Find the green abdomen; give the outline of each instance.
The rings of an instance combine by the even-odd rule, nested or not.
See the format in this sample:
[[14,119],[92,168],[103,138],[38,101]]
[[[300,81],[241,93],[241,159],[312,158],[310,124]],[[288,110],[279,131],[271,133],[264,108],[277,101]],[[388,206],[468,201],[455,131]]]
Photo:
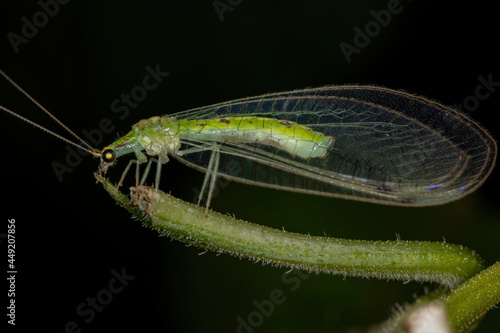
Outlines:
[[178,121],[178,133],[181,139],[189,139],[210,142],[234,142],[262,144],[276,147],[293,155],[305,158],[321,157],[325,155],[328,149],[333,143],[334,139],[314,131],[307,127],[290,121],[261,117],[226,117],[222,118],[199,120],[182,120]]

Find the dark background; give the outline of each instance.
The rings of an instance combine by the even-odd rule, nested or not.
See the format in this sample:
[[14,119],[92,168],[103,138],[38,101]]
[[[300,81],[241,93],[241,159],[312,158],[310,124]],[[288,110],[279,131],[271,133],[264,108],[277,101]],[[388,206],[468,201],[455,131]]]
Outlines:
[[[480,75],[500,82],[497,9],[495,3],[467,2],[466,6],[437,3],[430,1],[401,1],[402,9],[348,64],[338,44],[345,42],[353,45],[356,26],[364,30],[366,23],[374,20],[369,11],[386,9],[389,1],[358,1],[347,4],[340,1],[242,1],[220,19],[211,1],[70,1],[15,53],[6,35],[11,32],[21,35],[24,16],[30,21],[42,7],[35,1],[1,3],[1,68],[75,132],[96,128],[103,117],[111,119],[117,129],[103,138],[106,145],[141,119],[251,95],[331,84],[373,84],[411,91],[453,105],[474,94]],[[312,274],[294,291],[281,280],[284,270],[223,255],[219,256],[161,237],[144,227],[114,203],[93,178],[98,162],[88,157],[59,183],[50,165],[54,161],[65,162],[65,144],[3,113],[0,118],[2,140],[0,158],[3,199],[1,232],[6,233],[8,218],[16,218],[17,328],[31,328],[41,332],[62,332],[67,322],[75,321],[84,332],[119,331],[236,332],[239,316],[245,318],[256,309],[252,302],[266,300],[274,289],[282,290],[287,298],[255,331],[264,332],[342,332],[380,322],[391,314],[395,304],[404,304],[434,285],[381,281]],[[499,258],[500,214],[497,189],[500,183],[496,169],[480,190],[462,200],[442,206],[425,208],[400,208],[266,190],[233,183],[224,188],[213,202],[213,209],[245,220],[291,231],[345,238],[378,240],[395,239],[442,241],[461,244],[476,250],[489,266]],[[111,102],[141,83],[149,65],[171,74],[123,121],[111,110]],[[75,312],[78,305],[107,287],[114,269],[136,277],[88,324]],[[162,190],[190,202],[201,184],[203,175],[173,161],[164,168]],[[0,104],[60,132],[65,133],[2,79]],[[500,91],[496,91],[469,114],[499,138]],[[497,332],[500,327],[499,313],[497,308],[489,313],[476,332]],[[2,239],[2,260],[6,261],[5,239]]]

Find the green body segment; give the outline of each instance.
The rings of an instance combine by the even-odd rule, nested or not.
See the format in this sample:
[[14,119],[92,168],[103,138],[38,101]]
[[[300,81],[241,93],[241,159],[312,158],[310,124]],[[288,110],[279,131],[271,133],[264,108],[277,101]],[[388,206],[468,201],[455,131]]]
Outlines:
[[305,126],[290,121],[271,118],[259,117],[227,117],[203,120],[192,120],[178,121],[180,139],[192,139],[194,138],[205,141],[253,143],[273,146],[289,153],[294,156],[305,158],[312,158],[324,156],[332,145],[334,141],[333,137],[328,137]]
[[178,153],[181,140],[190,140],[207,143],[225,143],[230,142],[262,144],[276,147],[293,155],[306,159],[324,156],[333,144],[334,139],[312,130],[305,126],[290,121],[261,117],[232,117],[198,120],[177,120],[171,117],[153,117],[141,121],[133,126],[132,131],[112,144],[104,148],[104,150],[111,148],[115,150],[117,157],[133,152],[139,153],[143,149],[150,155],[154,156],[159,155],[167,160],[167,155]]

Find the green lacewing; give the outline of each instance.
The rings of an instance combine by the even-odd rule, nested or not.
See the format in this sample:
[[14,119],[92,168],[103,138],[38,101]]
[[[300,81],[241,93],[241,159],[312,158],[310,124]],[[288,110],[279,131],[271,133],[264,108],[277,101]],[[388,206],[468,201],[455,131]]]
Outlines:
[[[208,190],[207,211],[217,177],[253,185],[289,191],[394,205],[419,206],[442,204],[462,197],[478,188],[490,174],[495,163],[497,152],[496,142],[486,130],[462,113],[435,101],[405,92],[381,87],[349,85],[297,90],[240,99],[184,111],[170,115],[142,120],[133,126],[130,132],[104,148],[102,152],[91,147],[66,127],[9,78],[6,74],[0,71],[7,80],[83,143],[84,147],[61,137],[3,107],[1,109],[101,158],[98,172],[104,175],[120,156],[132,154],[136,157],[126,167],[118,184],[122,183],[129,168],[136,162],[136,183],[139,177],[139,165],[149,160],[146,154],[158,161],[155,182],[158,187],[162,165],[172,157],[189,166],[206,174],[200,197]],[[144,182],[154,159],[150,158],[140,183]]]
[[477,188],[490,174],[496,158],[496,143],[486,130],[460,112],[431,100],[404,92],[373,86],[350,86],[346,85],[297,90],[235,100],[185,111],[162,117],[155,117],[138,122],[128,134],[104,148],[100,170],[103,174],[116,158],[134,152],[141,163],[147,159],[141,151],[160,158],[159,166],[172,157],[193,168],[206,173],[203,190],[211,177],[208,202],[216,176],[243,183],[296,192],[397,205],[417,206],[441,204],[457,199]]

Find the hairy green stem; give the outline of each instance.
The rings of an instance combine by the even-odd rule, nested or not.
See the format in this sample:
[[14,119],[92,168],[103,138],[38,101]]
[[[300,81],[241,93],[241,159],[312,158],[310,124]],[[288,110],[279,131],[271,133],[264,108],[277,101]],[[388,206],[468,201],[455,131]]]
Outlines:
[[250,223],[212,211],[205,217],[203,208],[190,204],[150,187],[141,186],[133,189],[131,201],[106,180],[97,176],[99,180],[115,200],[146,224],[159,232],[175,239],[207,249],[276,265],[316,272],[323,272],[348,276],[375,277],[380,279],[425,281],[436,282],[449,286],[454,286],[478,272],[482,267],[481,260],[471,251],[462,246],[445,243],[412,241],[374,241],[352,240],[313,236],[288,232]]
[[453,290],[444,298],[444,302],[447,308],[449,318],[453,329],[457,332],[466,332],[489,310],[500,302],[500,260],[494,264],[468,280],[457,288]]

